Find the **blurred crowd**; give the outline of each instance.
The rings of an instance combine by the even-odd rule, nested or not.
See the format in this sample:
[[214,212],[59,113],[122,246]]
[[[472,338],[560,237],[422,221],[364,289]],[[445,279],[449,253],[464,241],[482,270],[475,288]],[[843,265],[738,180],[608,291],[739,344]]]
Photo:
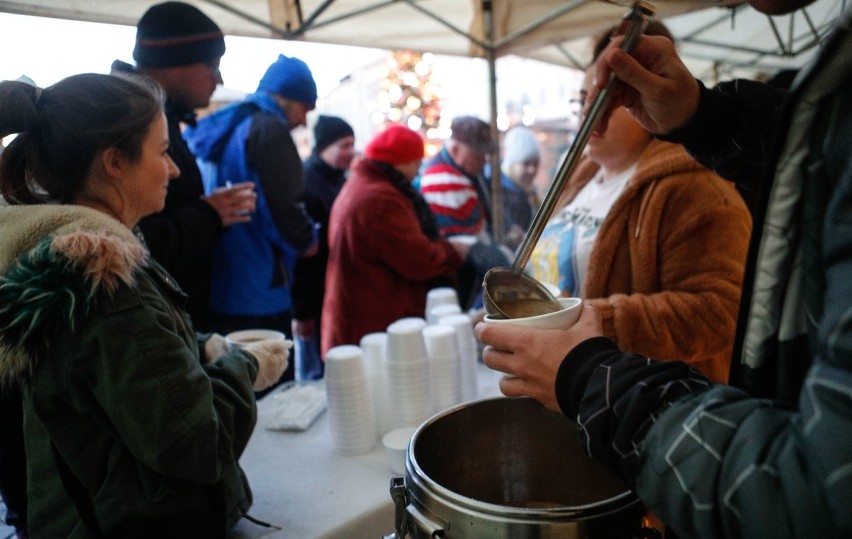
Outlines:
[[[0,491],[17,537],[223,537],[250,509],[253,495],[238,462],[257,420],[256,401],[287,382],[321,380],[328,351],[360,341],[405,317],[423,317],[430,289],[455,289],[461,310],[476,324],[484,317],[483,281],[489,269],[510,266],[543,201],[534,184],[544,154],[538,133],[520,124],[502,133],[480,117],[457,115],[439,152],[427,157],[421,133],[390,122],[368,140],[356,140],[352,120],[317,109],[316,67],[283,53],[272,60],[253,94],[199,118],[223,76],[224,35],[217,23],[191,4],[170,1],[151,6],[138,22],[133,65],[116,60],[109,75],[77,74],[44,89],[27,80],[0,82],[0,135],[17,134],[0,158]],[[486,365],[505,374],[500,387],[507,396],[530,396],[578,421],[590,455],[609,464],[667,525],[667,537],[799,536],[838,537],[851,533],[852,474],[849,291],[849,129],[850,39],[846,17],[812,72],[795,79],[793,92],[742,81],[709,90],[690,76],[678,59],[673,37],[661,23],[650,23],[631,57],[621,50],[617,27],[598,37],[580,96],[583,119],[612,71],[623,81],[546,218],[524,271],[560,296],[584,299],[577,326],[553,331],[483,322],[476,326]],[[272,329],[285,337],[235,347],[226,336],[245,329]],[[311,131],[311,153],[304,161],[292,136],[297,128]],[[774,12],[781,1],[751,0],[757,9]],[[771,524],[756,513],[777,515]]]

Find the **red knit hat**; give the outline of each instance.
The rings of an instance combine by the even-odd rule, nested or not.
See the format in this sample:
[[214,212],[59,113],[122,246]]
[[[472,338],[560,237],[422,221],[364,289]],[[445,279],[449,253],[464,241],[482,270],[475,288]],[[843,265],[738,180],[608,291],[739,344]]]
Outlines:
[[401,124],[394,124],[377,134],[366,146],[364,154],[367,158],[393,165],[398,165],[422,159],[424,155],[424,145],[422,137],[416,132]]

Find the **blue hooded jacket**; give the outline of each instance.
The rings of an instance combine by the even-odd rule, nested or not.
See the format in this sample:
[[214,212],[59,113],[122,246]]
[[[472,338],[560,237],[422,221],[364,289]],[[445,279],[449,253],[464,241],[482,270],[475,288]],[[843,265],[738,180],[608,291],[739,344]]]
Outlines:
[[257,194],[257,208],[250,222],[231,225],[220,239],[213,253],[211,310],[218,313],[237,315],[271,315],[291,310],[290,280],[298,253],[278,233],[256,174],[251,169],[246,157],[246,140],[250,132],[253,119],[257,113],[271,114],[287,124],[287,118],[272,97],[264,92],[256,92],[243,100],[202,119],[185,133],[190,148],[196,156],[204,179],[206,194],[232,183],[250,181],[254,183]]

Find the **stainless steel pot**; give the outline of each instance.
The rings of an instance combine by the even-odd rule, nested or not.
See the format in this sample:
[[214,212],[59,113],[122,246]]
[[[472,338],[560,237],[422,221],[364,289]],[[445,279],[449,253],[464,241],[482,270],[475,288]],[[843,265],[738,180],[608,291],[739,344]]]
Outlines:
[[604,466],[588,457],[580,445],[576,424],[561,414],[554,413],[530,398],[494,398],[460,405],[432,417],[417,429],[407,449],[405,478],[393,478],[391,492],[396,508],[396,534],[388,537],[403,538],[410,534],[414,538],[506,538],[614,539],[654,536],[655,531],[642,527],[642,519],[646,512],[636,496]]

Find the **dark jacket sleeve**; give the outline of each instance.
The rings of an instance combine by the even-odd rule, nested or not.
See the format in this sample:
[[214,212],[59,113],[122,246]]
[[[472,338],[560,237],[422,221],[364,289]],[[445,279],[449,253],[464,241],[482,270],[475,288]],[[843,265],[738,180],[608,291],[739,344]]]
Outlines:
[[739,389],[707,382],[698,372],[679,362],[660,362],[620,352],[610,340],[600,337],[583,342],[568,354],[557,375],[558,402],[566,415],[577,419],[591,455],[620,473],[648,507],[680,536],[689,537],[852,537],[852,442],[852,365],[849,360],[852,347],[852,323],[848,318],[836,325],[836,339],[825,353],[843,360],[819,361],[811,370],[800,397],[798,413],[772,401],[753,398]]
[[333,198],[323,200],[323,193],[319,187],[323,181],[312,162],[321,159],[313,154],[304,164],[305,190],[303,200],[307,213],[320,227],[319,232],[319,249],[317,255],[297,258],[293,273],[293,286],[291,287],[292,311],[293,318],[297,320],[308,320],[320,317],[324,292],[324,285],[328,255],[328,224],[330,209]]
[[215,209],[200,197],[204,194],[202,178],[194,157],[182,137],[178,119],[170,115],[169,120],[170,145],[168,152],[180,170],[180,176],[169,183],[164,210],[146,217],[138,223],[152,256],[173,275],[182,275],[201,264],[205,264],[215,243],[225,229]]
[[218,215],[212,207],[201,199],[197,199],[169,207],[140,221],[139,225],[152,256],[171,273],[178,274],[187,268],[198,264],[200,260],[206,260],[224,228]]
[[298,251],[302,251],[310,247],[315,238],[313,222],[307,214],[301,201],[304,189],[304,180],[301,160],[286,124],[271,115],[260,113],[254,116],[246,145],[246,152],[248,163],[257,176],[274,223],[281,238]]
[[750,207],[754,204],[760,180],[764,175],[763,167],[767,160],[767,152],[776,133],[782,107],[788,92],[762,83],[746,80],[723,82],[710,90],[699,81],[700,91],[699,107],[693,119],[685,126],[667,135],[658,138],[682,144],[695,159],[724,178],[734,182]]
[[685,363],[670,361],[653,361],[640,355],[621,352],[613,341],[603,336],[583,342],[571,351],[561,365],[556,380],[557,399],[561,409],[569,417],[578,418],[584,434],[588,439],[588,450],[592,456],[607,463],[613,468],[621,470],[626,481],[631,485],[637,464],[636,442],[640,442],[652,424],[654,415],[659,413],[667,404],[695,391],[706,389],[710,384],[703,375]]

